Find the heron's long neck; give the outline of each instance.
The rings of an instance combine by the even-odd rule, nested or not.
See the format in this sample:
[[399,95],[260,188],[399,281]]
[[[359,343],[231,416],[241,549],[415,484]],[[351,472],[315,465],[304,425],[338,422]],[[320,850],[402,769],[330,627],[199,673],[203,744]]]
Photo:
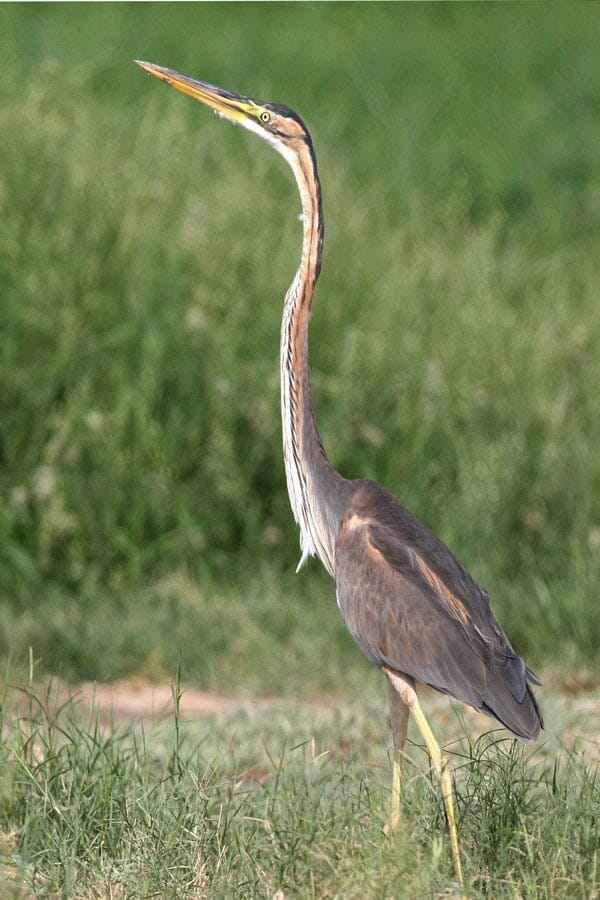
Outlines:
[[281,330],[281,397],[284,457],[288,491],[294,516],[299,525],[302,554],[299,569],[310,555],[317,555],[330,573],[334,575],[334,547],[344,505],[347,482],[333,469],[326,455],[315,420],[310,388],[308,350],[308,330],[313,293],[320,269],[323,235],[323,222],[320,187],[312,148],[307,144],[301,154],[287,159],[293,169],[301,196],[303,211],[303,240],[301,261],[295,277],[286,295]]

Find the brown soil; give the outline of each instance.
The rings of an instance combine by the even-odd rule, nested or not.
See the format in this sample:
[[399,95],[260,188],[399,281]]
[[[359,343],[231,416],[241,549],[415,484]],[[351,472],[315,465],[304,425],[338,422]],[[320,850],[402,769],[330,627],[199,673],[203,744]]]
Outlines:
[[[31,697],[35,697],[34,710],[42,703],[47,710],[57,710],[72,700],[82,714],[97,714],[101,723],[107,725],[113,722],[117,724],[145,723],[173,717],[175,709],[173,684],[155,684],[145,679],[122,680],[107,684],[87,682],[72,687],[57,677],[43,682],[37,682],[30,688],[12,685],[8,692],[11,699],[10,705],[26,716]],[[277,698],[253,698],[240,695],[223,695],[206,692],[189,686],[182,686],[179,702],[179,714],[184,720],[197,719],[209,716],[226,716],[237,710],[249,712],[269,709],[283,704],[303,708],[332,708],[338,699],[331,695],[324,695],[296,703],[292,700]]]
[[[72,687],[58,678],[51,678],[28,687],[12,686],[5,692],[9,706],[26,717],[32,703],[34,711],[41,705],[51,715],[72,700],[83,717],[97,716],[103,726],[154,722],[174,717],[174,686],[169,684],[155,684],[144,678],[129,679],[106,684],[87,682]],[[252,712],[269,710],[284,706],[300,709],[330,709],[348,702],[348,698],[326,694],[298,701],[282,697],[258,698],[241,695],[225,695],[206,692],[189,686],[183,686],[179,702],[179,714],[183,720],[200,719],[209,716],[225,717],[238,710]],[[568,710],[563,738],[577,736],[582,725],[587,737],[593,721],[596,727],[591,729],[597,737],[597,721],[600,714],[600,695],[595,682],[592,688],[587,678],[559,678],[548,672],[544,672],[544,691],[547,702],[557,703]],[[437,708],[436,713],[442,720],[451,719],[447,698],[425,687],[428,706]],[[486,729],[490,721],[462,706],[460,710],[475,734]]]

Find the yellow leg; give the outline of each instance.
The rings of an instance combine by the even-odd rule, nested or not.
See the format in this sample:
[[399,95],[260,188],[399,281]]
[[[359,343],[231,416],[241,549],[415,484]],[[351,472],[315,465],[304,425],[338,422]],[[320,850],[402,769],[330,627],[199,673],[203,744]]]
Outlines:
[[454,808],[454,793],[451,775],[447,766],[447,761],[442,753],[441,749],[435,738],[418,700],[416,700],[410,708],[420,732],[425,742],[427,749],[440,782],[448,824],[455,872],[463,898],[465,897],[464,890],[464,883]]
[[393,834],[399,826],[401,815],[401,777],[402,759],[408,724],[409,708],[389,679],[388,681],[388,692],[390,715],[392,728],[393,746],[392,786],[390,812],[388,822],[385,828],[386,835]]

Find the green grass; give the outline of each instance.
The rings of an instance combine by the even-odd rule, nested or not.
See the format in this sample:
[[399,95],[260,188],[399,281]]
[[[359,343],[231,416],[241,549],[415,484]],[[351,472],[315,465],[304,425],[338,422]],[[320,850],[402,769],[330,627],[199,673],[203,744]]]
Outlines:
[[277,348],[282,297],[295,269],[299,247],[298,202],[290,173],[268,148],[137,70],[131,57],[148,58],[241,91],[289,103],[301,111],[314,133],[324,186],[327,238],[311,336],[314,393],[321,430],[333,461],[346,476],[370,476],[384,483],[453,548],[486,587],[515,646],[532,663],[598,670],[600,545],[599,284],[600,83],[596,41],[600,12],[595,4],[408,7],[400,5],[245,5],[217,6],[3,6],[0,10],[3,102],[0,106],[1,328],[0,351],[0,649],[18,664],[31,646],[41,669],[74,678],[172,672],[181,651],[188,676],[206,686],[295,693],[361,681],[366,669],[339,622],[331,585],[314,564],[294,580],[298,546],[285,491],[280,444]]
[[[277,706],[194,722],[176,716],[144,729],[102,724],[74,702],[57,707],[51,689],[45,694],[27,688],[20,700],[12,691],[5,696],[0,732],[0,866],[2,898],[47,897],[90,898],[148,897],[425,898],[457,896],[439,797],[420,746],[409,744],[405,776],[402,829],[390,843],[381,832],[389,799],[389,773],[383,693],[367,683],[362,702],[321,709]],[[451,758],[456,778],[460,836],[469,898],[593,898],[600,892],[597,825],[600,807],[597,761],[597,720],[552,701],[554,719],[580,729],[579,743],[566,742],[567,727],[527,753],[497,732],[454,746]]]

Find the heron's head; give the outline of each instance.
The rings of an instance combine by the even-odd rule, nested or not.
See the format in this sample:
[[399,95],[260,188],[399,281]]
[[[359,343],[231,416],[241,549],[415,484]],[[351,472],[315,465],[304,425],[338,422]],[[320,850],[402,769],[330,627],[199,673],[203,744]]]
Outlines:
[[307,146],[312,150],[312,144],[308,130],[298,115],[286,106],[248,98],[181,74],[173,70],[142,61],[135,60],[143,70],[196,99],[211,108],[222,117],[255,133],[270,143],[290,162]]

